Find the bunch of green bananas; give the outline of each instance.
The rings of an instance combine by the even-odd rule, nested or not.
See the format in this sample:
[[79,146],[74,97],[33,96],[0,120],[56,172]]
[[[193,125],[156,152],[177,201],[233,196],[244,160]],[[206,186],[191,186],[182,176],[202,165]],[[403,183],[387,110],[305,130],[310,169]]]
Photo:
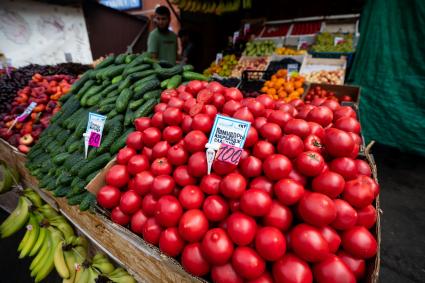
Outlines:
[[26,226],[26,232],[18,247],[19,258],[34,257],[30,265],[31,276],[35,278],[35,282],[39,282],[48,276],[49,273],[55,268],[59,275],[63,278],[63,282],[72,283],[95,283],[98,276],[103,276],[109,281],[120,283],[132,283],[136,281],[123,268],[115,268],[109,261],[107,257],[101,254],[96,254],[90,264],[88,260],[88,243],[86,239],[80,236],[76,236],[73,229],[64,216],[58,214],[51,206],[43,203],[39,195],[34,191],[30,189],[25,189],[19,198],[17,207],[10,215],[0,226],[0,234],[2,238],[9,237],[21,229]]

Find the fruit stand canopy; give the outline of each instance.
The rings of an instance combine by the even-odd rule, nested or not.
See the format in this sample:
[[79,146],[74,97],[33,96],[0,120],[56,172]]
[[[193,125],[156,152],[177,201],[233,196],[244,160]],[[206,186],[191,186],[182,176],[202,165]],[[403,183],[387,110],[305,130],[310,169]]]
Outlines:
[[425,54],[422,40],[425,36],[425,2],[421,0],[398,1],[394,0],[376,0],[367,2],[362,14],[360,30],[361,35],[354,64],[349,79],[352,84],[360,85],[362,89],[360,108],[360,115],[364,134],[367,141],[372,139],[384,144],[425,155]]

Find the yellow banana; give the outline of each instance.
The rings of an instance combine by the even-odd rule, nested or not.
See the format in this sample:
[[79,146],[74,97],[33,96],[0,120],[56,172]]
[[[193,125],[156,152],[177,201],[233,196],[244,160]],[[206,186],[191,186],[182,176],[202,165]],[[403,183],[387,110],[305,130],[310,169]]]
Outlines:
[[25,245],[29,237],[31,231],[27,229],[24,236],[21,241],[18,247],[17,251],[20,252]]
[[87,242],[86,238],[79,236],[80,237],[76,237],[74,241],[71,243],[75,246],[81,246],[86,249],[88,248],[88,240]]
[[75,283],[88,283],[89,278],[90,274],[88,269],[83,267],[81,267],[81,268],[77,273],[75,280]]
[[29,208],[30,204],[29,200],[25,197],[21,196],[19,199],[17,208],[13,211],[11,215],[6,219],[0,227],[0,230],[2,238],[4,238],[8,237],[12,235],[22,228],[28,221],[29,215]]
[[39,235],[38,235],[36,243],[34,245],[31,250],[29,254],[30,256],[34,256],[40,249],[42,245],[46,238],[47,232],[47,228],[43,227],[40,227]]
[[30,266],[30,270],[34,270],[39,264],[48,252],[51,245],[51,232],[46,227],[46,235],[44,240],[39,251],[33,260]]
[[63,249],[64,241],[62,241],[56,246],[54,254],[54,263],[56,270],[61,278],[66,279],[70,277],[70,273],[68,267],[66,263]]
[[43,204],[39,209],[40,212],[48,219],[50,219],[54,217],[59,216],[58,212],[56,212],[56,210],[48,204]]
[[42,206],[43,204],[43,202],[41,198],[38,194],[38,193],[33,190],[29,188],[28,188],[23,191],[25,196],[29,199],[34,206],[38,208]]
[[97,271],[90,267],[88,269],[89,274],[88,281],[86,282],[91,283],[96,283],[96,279],[98,278],[99,274]]
[[108,274],[112,272],[115,268],[113,265],[106,256],[100,253],[97,253],[94,257],[92,261],[92,266],[97,269],[103,274]]
[[64,255],[67,267],[70,273],[70,277],[67,279],[65,279],[64,278],[63,283],[74,283],[75,278],[76,274],[75,266],[76,262],[76,257],[73,251],[71,250],[69,251],[64,251]]
[[51,247],[48,254],[46,258],[43,262],[44,263],[42,267],[37,273],[35,280],[36,283],[40,282],[42,280],[47,277],[49,273],[53,270],[55,266],[54,263],[54,256],[57,245],[61,242],[62,238],[63,237],[61,232],[51,227],[49,227],[52,236]]
[[23,258],[29,255],[29,254],[31,250],[35,244],[38,238],[40,227],[37,218],[34,214],[31,213],[30,216],[29,224],[27,227],[28,230],[30,230],[30,235],[20,254],[19,258]]

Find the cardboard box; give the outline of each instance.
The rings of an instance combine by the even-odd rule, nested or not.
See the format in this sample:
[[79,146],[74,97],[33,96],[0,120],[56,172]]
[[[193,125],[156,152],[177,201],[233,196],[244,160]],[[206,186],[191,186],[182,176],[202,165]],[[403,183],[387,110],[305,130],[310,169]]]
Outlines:
[[[341,70],[343,74],[342,75],[338,84],[342,85],[344,84],[347,61],[345,57],[342,57],[338,59],[322,58],[314,58],[310,55],[305,57],[299,73],[302,75],[306,76],[314,72],[323,71],[334,71]],[[316,83],[315,81],[310,83]]]
[[355,104],[359,105],[361,89],[360,86],[348,85],[333,85],[327,84],[309,83],[307,87],[306,91],[302,97],[302,100],[304,100],[306,96],[310,89],[313,89],[318,86],[327,91],[334,92],[336,97],[340,99],[344,96],[349,96]]

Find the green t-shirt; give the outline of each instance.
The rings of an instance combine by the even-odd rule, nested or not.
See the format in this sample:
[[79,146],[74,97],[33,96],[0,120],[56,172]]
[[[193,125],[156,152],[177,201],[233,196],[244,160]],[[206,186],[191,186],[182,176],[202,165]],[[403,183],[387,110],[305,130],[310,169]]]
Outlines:
[[176,63],[177,43],[177,38],[175,33],[171,31],[164,33],[160,32],[156,27],[149,35],[148,40],[148,52],[157,54],[159,60],[164,60],[170,63],[174,64]]

